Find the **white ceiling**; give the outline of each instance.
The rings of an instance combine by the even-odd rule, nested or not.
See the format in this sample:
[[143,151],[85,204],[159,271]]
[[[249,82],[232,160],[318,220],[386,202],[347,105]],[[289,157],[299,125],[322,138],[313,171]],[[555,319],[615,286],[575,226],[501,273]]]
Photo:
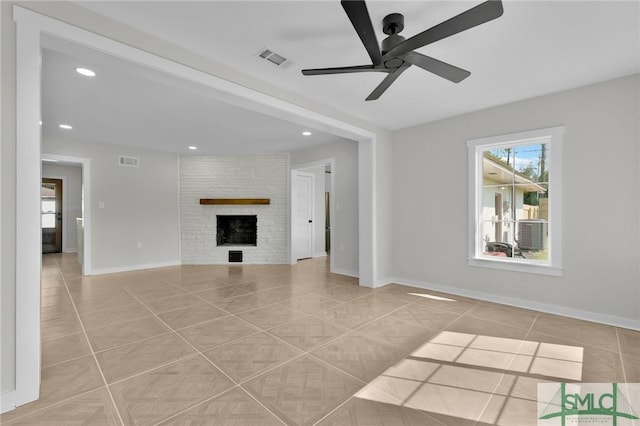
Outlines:
[[[103,53],[59,40],[46,37],[43,52],[43,136],[48,137],[65,136],[80,140],[115,144],[168,152],[208,154],[244,154],[289,152],[319,144],[343,140],[337,136],[272,117],[221,101],[213,90]],[[97,72],[95,78],[83,77],[75,72],[76,67],[85,67]],[[67,130],[57,127],[62,123],[72,125],[73,129]],[[312,130],[312,136],[302,136],[304,130]],[[188,150],[189,145],[197,147],[197,151]]]
[[[77,2],[83,7],[136,28],[290,92],[392,130],[640,72],[640,3],[636,1],[505,1],[503,17],[420,49],[423,53],[471,71],[471,76],[458,85],[414,67],[405,72],[378,101],[364,102],[365,98],[385,75],[374,73],[304,77],[300,69],[366,64],[370,59],[340,5],[337,1],[138,1]],[[71,115],[78,114],[78,123],[86,122],[97,131],[89,116],[98,114],[102,119],[100,135],[106,139],[122,140],[122,127],[138,138],[143,130],[159,144],[197,144],[206,139],[235,143],[246,142],[248,151],[268,151],[267,147],[290,150],[284,142],[299,144],[301,127],[215,102],[211,97],[202,96],[198,89],[184,90],[184,86],[144,80],[146,72],[134,77],[124,64],[109,60],[102,65],[112,67],[103,71],[90,84],[101,85],[84,103],[69,110]],[[369,1],[368,8],[380,42],[383,38],[380,22],[387,13],[398,12],[405,14],[404,36],[408,37],[477,5],[481,1]],[[45,54],[45,115],[50,114],[54,122],[65,117],[54,116],[77,96],[88,95],[88,85],[74,89],[77,77],[68,73],[70,58],[57,54]],[[292,60],[289,66],[281,69],[255,55],[264,46]],[[336,139],[332,136],[314,132],[320,143]],[[47,108],[47,95],[56,100],[55,108]],[[58,71],[47,84],[48,69]],[[210,122],[218,118],[217,131],[213,131]],[[164,128],[152,130],[154,123],[162,123]],[[155,84],[167,85],[159,94]],[[128,123],[134,111],[137,123]],[[239,127],[236,121],[254,124]],[[292,138],[282,136],[292,131]]]

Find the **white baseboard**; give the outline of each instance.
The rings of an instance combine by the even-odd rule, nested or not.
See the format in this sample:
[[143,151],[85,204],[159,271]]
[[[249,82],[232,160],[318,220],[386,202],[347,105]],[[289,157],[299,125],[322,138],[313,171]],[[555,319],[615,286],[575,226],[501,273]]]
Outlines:
[[18,391],[14,390],[2,394],[0,399],[1,399],[0,413],[5,413],[14,410],[19,404],[16,400]]
[[383,285],[395,283],[427,290],[433,290],[460,296],[527,309],[583,320],[640,331],[640,320],[635,320],[631,318],[619,317],[595,312],[587,311],[561,306],[542,303],[516,298],[497,295],[479,291],[473,291],[442,285],[399,278],[391,278],[384,280],[386,281]]
[[77,248],[65,248],[64,250],[63,248],[63,253],[77,253]]
[[92,271],[92,275],[98,275],[114,273],[122,272],[126,272],[140,270],[173,266],[177,266],[181,265],[181,261],[177,260],[175,261],[154,263],[134,265],[106,268],[94,268]]
[[324,257],[328,256],[326,252],[318,252],[313,255],[313,258]]
[[359,276],[358,272],[351,271],[349,270],[345,270],[338,268],[333,268],[332,267],[331,272],[337,274],[344,275],[356,278],[359,278]]

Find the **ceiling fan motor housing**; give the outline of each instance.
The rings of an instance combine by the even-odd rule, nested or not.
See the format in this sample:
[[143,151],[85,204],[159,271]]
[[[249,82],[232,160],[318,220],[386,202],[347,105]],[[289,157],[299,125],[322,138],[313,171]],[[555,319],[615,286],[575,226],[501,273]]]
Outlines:
[[384,17],[382,22],[383,26],[383,32],[388,35],[392,35],[401,32],[404,28],[404,16],[399,13],[393,13]]
[[[398,34],[404,29],[404,16],[399,13],[393,13],[383,17],[383,32],[389,36],[383,40],[381,44],[381,52],[383,56],[394,47],[406,39]],[[397,57],[396,57],[385,60],[384,63],[385,67],[396,69],[400,67],[404,62],[403,60]]]
[[391,35],[390,35],[382,41],[381,46],[381,51],[382,55],[384,55],[394,47],[406,39],[402,36],[397,34],[393,34]]

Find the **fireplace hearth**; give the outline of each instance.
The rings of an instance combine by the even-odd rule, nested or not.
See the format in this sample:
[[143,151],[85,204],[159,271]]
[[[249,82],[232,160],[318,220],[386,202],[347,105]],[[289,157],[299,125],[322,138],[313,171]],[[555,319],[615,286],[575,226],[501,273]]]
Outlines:
[[257,246],[257,215],[217,215],[217,230],[216,234],[217,246]]

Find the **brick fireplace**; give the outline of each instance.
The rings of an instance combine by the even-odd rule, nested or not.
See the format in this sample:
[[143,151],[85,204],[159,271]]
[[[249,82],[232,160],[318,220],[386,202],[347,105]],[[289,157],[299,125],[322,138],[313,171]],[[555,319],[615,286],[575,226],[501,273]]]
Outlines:
[[[288,158],[284,155],[182,155],[180,159],[180,216],[181,256],[183,264],[228,264],[230,250],[242,250],[244,264],[283,264],[288,262],[287,251],[288,226],[287,219]],[[255,217],[255,243],[228,241],[219,244],[219,229],[221,225],[219,217]],[[269,204],[201,204],[201,199],[269,199]],[[226,239],[229,230],[222,229]]]

